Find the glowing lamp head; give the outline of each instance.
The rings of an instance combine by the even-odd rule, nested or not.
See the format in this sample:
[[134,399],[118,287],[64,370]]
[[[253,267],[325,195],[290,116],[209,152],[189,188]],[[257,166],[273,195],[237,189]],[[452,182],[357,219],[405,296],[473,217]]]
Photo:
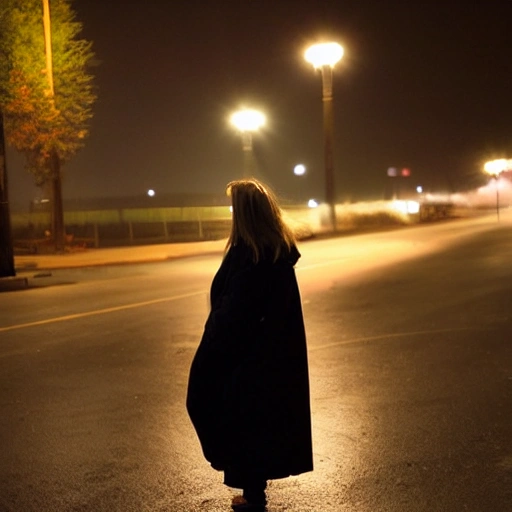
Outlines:
[[497,176],[503,172],[507,170],[512,169],[512,159],[506,160],[508,159],[499,159],[486,162],[484,166],[484,171],[488,174],[495,176]]
[[324,66],[328,66],[333,67],[343,57],[344,51],[343,47],[337,43],[333,42],[329,42],[327,43],[320,43],[312,46],[307,49],[304,55],[306,61],[310,63],[316,68],[320,68]]
[[250,131],[248,132],[256,131],[265,124],[266,120],[265,115],[258,111],[246,109],[236,112],[232,115],[230,120],[232,125],[234,125],[239,131],[244,132]]
[[294,171],[293,171],[296,176],[301,176],[305,175],[306,171],[306,167],[302,164],[298,164],[294,167]]

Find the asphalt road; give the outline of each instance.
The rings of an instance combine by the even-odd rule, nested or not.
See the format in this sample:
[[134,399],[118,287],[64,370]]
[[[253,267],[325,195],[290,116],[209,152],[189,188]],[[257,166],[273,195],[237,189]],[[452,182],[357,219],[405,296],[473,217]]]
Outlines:
[[[504,213],[499,224],[494,217],[458,221],[387,232],[302,243],[297,273],[301,287],[309,345],[315,472],[269,484],[269,512],[512,512],[512,218]],[[205,256],[152,264],[53,271],[51,276],[34,279],[32,289],[0,293],[0,512],[175,512],[228,511],[232,491],[222,486],[222,476],[206,465],[184,407],[188,371],[207,313],[207,291],[220,257]]]

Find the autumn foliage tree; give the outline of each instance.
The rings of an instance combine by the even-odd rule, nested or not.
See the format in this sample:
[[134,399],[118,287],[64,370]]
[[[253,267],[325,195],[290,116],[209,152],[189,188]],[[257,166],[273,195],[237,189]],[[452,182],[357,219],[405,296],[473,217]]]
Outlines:
[[[61,187],[62,167],[83,145],[89,131],[88,124],[92,116],[92,109],[95,99],[92,76],[89,71],[89,65],[93,57],[92,43],[78,37],[83,27],[77,20],[68,0],[46,0],[51,16],[51,46],[46,45],[43,18],[43,7],[45,0],[3,0],[0,15],[0,107],[4,115],[6,140],[17,150],[25,155],[27,169],[34,175],[37,185],[50,184],[52,192],[53,234],[57,249],[61,249],[64,242],[64,230]],[[48,55],[51,55],[51,67],[48,66]]]

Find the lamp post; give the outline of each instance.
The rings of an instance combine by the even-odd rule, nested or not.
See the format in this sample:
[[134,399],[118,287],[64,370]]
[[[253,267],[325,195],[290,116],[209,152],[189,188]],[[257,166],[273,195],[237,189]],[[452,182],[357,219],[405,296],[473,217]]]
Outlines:
[[244,177],[248,177],[252,175],[254,170],[253,160],[254,162],[252,134],[260,129],[265,124],[266,120],[265,115],[256,110],[244,109],[233,113],[230,119],[232,125],[234,125],[241,135],[242,143],[242,147],[244,155]]
[[334,65],[343,57],[344,49],[337,43],[333,42],[316,44],[307,49],[304,56],[307,62],[311,63],[315,69],[320,69],[322,77],[323,117],[324,145],[325,173],[325,191],[326,201],[329,207],[330,213],[330,218],[332,230],[336,231],[335,191],[334,178],[333,153],[333,74]]
[[[54,244],[57,252],[63,252],[65,244],[65,235],[64,214],[62,194],[61,159],[58,154],[56,149],[52,147],[49,157],[49,166],[51,173],[50,181],[52,194],[52,227]],[[43,6],[43,25],[45,45],[46,73],[48,84],[48,89],[47,93],[52,103],[52,107],[55,108],[54,101],[53,61],[52,52],[52,39],[49,0],[42,0]]]
[[495,181],[496,191],[496,206],[497,220],[499,221],[500,216],[499,215],[499,177],[502,172],[512,169],[512,159],[498,159],[486,162],[484,166],[484,171],[493,177]]

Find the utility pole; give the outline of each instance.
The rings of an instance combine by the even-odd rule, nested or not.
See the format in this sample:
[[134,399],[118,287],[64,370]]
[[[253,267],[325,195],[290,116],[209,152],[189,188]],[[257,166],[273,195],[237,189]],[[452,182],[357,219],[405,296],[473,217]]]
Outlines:
[[53,70],[52,66],[53,61],[52,56],[51,30],[50,15],[49,0],[43,0],[43,19],[44,31],[45,45],[46,67],[46,72],[48,81],[49,89],[49,94],[53,101],[54,92],[53,79]]
[[[51,150],[49,166],[50,164],[50,174],[52,197],[52,234],[56,251],[60,252],[64,250],[65,236],[64,216],[62,196],[61,169],[61,165],[60,158],[55,148]],[[45,41],[46,71],[49,88],[49,96],[52,102],[53,109],[54,95],[52,57],[51,30],[49,0],[42,0],[43,4],[43,20]]]
[[0,277],[10,277],[15,276],[12,235],[11,231],[10,214],[8,199],[7,168],[6,163],[6,157],[5,142],[3,124],[3,115],[0,111]]

